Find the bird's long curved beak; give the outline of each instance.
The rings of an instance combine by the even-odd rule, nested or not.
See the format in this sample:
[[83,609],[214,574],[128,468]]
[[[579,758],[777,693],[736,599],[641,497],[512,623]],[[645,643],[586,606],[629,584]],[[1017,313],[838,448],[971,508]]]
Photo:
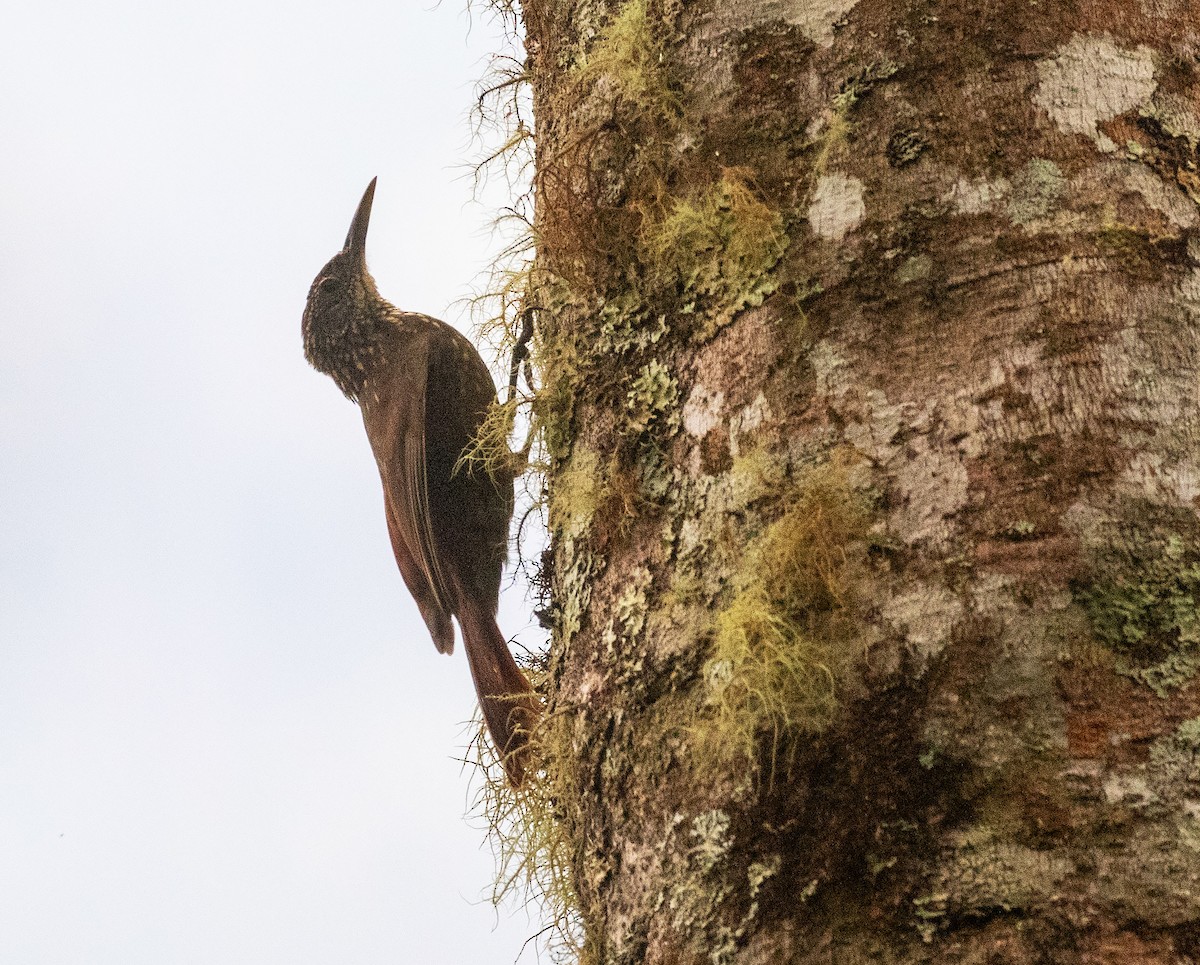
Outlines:
[[377,178],[373,178],[367,187],[356,211],[345,242],[344,249],[359,264],[365,265],[365,245]]

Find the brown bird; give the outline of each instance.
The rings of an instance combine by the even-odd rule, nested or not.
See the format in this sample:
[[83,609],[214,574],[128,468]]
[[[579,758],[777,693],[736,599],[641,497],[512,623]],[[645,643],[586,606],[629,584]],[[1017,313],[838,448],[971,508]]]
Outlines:
[[538,713],[538,702],[511,654],[495,618],[513,503],[512,473],[456,465],[497,393],[491,376],[475,347],[455,329],[435,318],[399,310],[380,296],[365,261],[365,244],[376,182],[373,178],[361,199],[342,250],[323,267],[310,288],[302,322],[305,356],[315,369],[331,376],[346,396],[358,403],[383,484],[387,526],[396,561],[439,652],[450,654],[455,643],[451,617],[457,617],[485,722],[512,784],[520,784],[528,762],[528,738]]

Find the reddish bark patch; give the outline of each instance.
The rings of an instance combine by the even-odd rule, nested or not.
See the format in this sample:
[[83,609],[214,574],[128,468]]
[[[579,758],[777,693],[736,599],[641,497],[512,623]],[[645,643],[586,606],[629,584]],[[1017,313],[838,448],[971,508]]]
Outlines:
[[984,539],[975,546],[975,561],[992,571],[1051,586],[1064,587],[1081,573],[1077,540],[1072,537],[1059,533],[1042,538],[1030,539]]
[[1093,945],[1082,950],[1078,960],[1081,965],[1162,965],[1178,963],[1179,959],[1172,942],[1168,938],[1158,937],[1145,939],[1131,932],[1098,936]]
[[736,324],[726,327],[695,356],[692,383],[720,389],[725,392],[724,408],[728,414],[748,404],[763,387],[768,373],[773,370],[785,343],[779,331],[776,299],[771,299],[758,308],[751,309],[738,316]]
[[1160,698],[1146,687],[1119,675],[1110,668],[1078,661],[1065,663],[1058,679],[1059,688],[1066,701],[1066,729],[1069,754],[1075,759],[1103,761],[1107,767],[1142,763],[1149,759],[1150,746],[1157,740],[1171,733],[1184,721],[1200,715],[1200,689],[1193,683],[1167,699]]

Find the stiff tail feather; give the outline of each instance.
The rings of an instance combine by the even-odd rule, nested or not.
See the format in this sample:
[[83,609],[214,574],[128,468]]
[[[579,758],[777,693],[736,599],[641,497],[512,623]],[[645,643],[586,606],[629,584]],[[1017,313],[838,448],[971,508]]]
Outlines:
[[509,781],[515,787],[521,784],[529,764],[529,739],[540,712],[539,704],[528,681],[517,665],[493,616],[483,612],[473,603],[467,603],[458,614],[468,660],[486,726],[502,762]]

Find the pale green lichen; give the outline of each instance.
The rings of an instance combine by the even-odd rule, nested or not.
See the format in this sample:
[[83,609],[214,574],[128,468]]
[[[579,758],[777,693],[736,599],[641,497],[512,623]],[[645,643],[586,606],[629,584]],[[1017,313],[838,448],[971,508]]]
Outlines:
[[595,514],[603,503],[607,487],[598,454],[587,447],[577,445],[567,463],[555,476],[550,504],[549,520],[550,530],[568,539],[579,539],[587,530]]
[[630,576],[627,585],[618,598],[615,607],[616,618],[624,638],[630,640],[636,639],[645,625],[647,610],[647,593],[651,580],[650,571],[644,567],[637,567]]
[[[728,812],[714,808],[693,817],[688,828],[687,842],[669,860],[664,879],[667,883],[659,896],[658,905],[666,904],[672,923],[693,953],[706,957],[710,965],[733,965],[738,945],[749,922],[748,916],[736,927],[722,920],[723,909],[734,893],[733,887],[724,877],[728,857],[734,841],[729,831],[731,821]],[[673,829],[682,826],[686,820],[684,815],[676,814],[672,820]],[[765,867],[760,867],[758,887],[770,875]]]
[[934,892],[913,899],[915,926],[922,939],[926,943],[932,943],[938,927],[944,924],[946,919],[946,903],[949,896],[943,892]]
[[765,861],[755,861],[749,866],[747,874],[749,885],[749,895],[752,900],[757,898],[760,890],[765,882],[777,874],[781,868],[782,860],[780,855],[776,854],[771,856]]
[[599,326],[594,349],[601,356],[606,357],[651,349],[659,343],[668,330],[665,313],[652,314],[637,290],[627,290],[614,298],[604,302],[598,314]]
[[626,394],[626,420],[630,431],[635,435],[640,435],[654,426],[661,426],[669,430],[677,427],[679,420],[678,406],[679,392],[678,384],[668,368],[659,360],[653,359],[639,370]]
[[1023,914],[1039,906],[1053,901],[1063,882],[1077,871],[1074,863],[1057,851],[1040,851],[1007,839],[1004,832],[994,827],[979,825],[955,833],[926,892],[913,899],[914,926],[925,942],[931,942],[939,929],[962,920],[989,920],[1003,914]]
[[1158,740],[1151,746],[1149,773],[1153,775],[1155,785],[1164,797],[1177,801],[1183,798],[1195,798],[1200,791],[1200,718],[1192,718],[1181,723],[1174,732]]
[[555,597],[558,615],[556,628],[560,644],[565,647],[579,630],[591,600],[592,580],[597,568],[597,563],[593,555],[581,544],[570,538],[563,538],[559,547],[562,558],[569,561],[557,583]]
[[948,863],[941,872],[939,893],[947,895],[946,907],[956,917],[990,918],[996,914],[1023,911],[1050,899],[1065,878],[1074,872],[1074,864],[1059,853],[1039,851],[1004,839],[981,827],[961,836]]
[[1136,555],[1124,554],[1099,562],[1100,572],[1091,587],[1079,594],[1098,638],[1126,660],[1122,670],[1163,696],[1192,680],[1200,670],[1200,551],[1175,534],[1159,542],[1151,537]]
[[1066,180],[1058,166],[1048,159],[1033,158],[1012,178],[1012,192],[1007,203],[1007,214],[1011,221],[1017,225],[1026,226],[1043,219],[1051,214],[1065,190]]
[[725,811],[715,809],[697,815],[692,822],[689,835],[692,842],[689,852],[689,858],[694,868],[701,874],[710,874],[719,862],[728,854],[733,842],[729,833],[730,817]]

